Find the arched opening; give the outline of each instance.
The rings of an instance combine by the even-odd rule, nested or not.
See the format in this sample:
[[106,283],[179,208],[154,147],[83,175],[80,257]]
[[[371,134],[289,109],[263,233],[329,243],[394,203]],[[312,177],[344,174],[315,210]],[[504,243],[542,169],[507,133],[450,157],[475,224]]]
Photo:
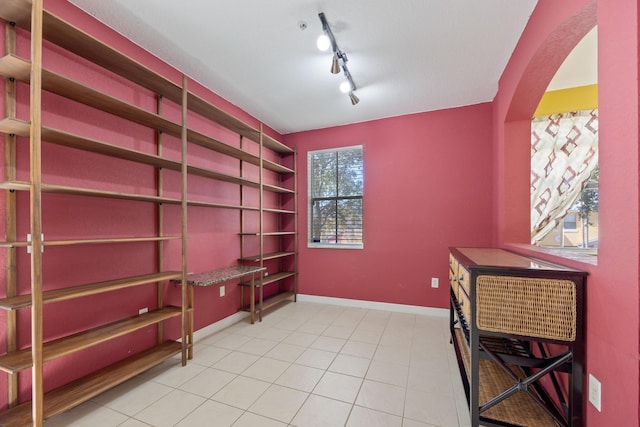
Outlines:
[[588,2],[550,30],[523,67],[504,112],[504,127],[500,130],[503,143],[502,164],[498,165],[499,181],[503,187],[498,202],[500,229],[498,239],[501,243],[531,246],[530,220],[531,216],[530,199],[531,143],[531,120],[541,99],[554,76],[566,58],[575,47],[596,24],[596,2]]
[[597,28],[593,28],[575,47],[558,70],[542,98],[534,115],[531,126],[531,244],[545,249],[563,257],[581,257],[587,259],[596,255],[599,239],[598,215],[599,203],[597,69]]

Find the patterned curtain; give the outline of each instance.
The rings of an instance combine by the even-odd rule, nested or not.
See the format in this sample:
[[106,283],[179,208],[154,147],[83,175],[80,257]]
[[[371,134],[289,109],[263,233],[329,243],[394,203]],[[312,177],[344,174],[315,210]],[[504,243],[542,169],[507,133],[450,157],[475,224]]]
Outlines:
[[598,119],[597,110],[556,114],[546,117],[537,117],[532,120],[531,141],[531,210],[532,244],[538,242],[560,222],[570,208],[576,203],[590,176],[598,163]]

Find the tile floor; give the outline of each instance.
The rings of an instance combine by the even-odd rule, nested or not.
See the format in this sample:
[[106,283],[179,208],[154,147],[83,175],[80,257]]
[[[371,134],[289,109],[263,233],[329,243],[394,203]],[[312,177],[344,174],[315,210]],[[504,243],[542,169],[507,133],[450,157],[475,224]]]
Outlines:
[[448,317],[417,315],[303,302],[289,303],[265,315],[263,322],[252,325],[243,320],[219,332],[199,339],[195,342],[194,358],[184,367],[174,358],[68,412],[46,421],[46,427],[69,426],[113,426],[132,427],[157,426],[274,427],[279,426],[316,427],[461,427],[470,425],[464,394],[448,332]]

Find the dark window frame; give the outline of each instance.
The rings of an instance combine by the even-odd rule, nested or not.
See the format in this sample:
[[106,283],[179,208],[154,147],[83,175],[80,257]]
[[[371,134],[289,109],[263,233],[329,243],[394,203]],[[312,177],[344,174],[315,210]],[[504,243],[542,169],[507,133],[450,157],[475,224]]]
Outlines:
[[362,145],[329,149],[308,151],[308,187],[309,207],[308,222],[309,226],[308,235],[308,247],[315,248],[363,249],[364,243],[363,216],[363,204],[364,186],[363,182],[364,168],[363,149]]

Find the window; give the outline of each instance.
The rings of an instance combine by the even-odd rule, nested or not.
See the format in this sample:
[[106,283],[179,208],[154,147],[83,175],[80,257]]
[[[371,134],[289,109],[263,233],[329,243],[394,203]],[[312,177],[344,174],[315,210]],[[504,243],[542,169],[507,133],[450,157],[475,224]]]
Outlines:
[[308,153],[309,219],[309,247],[354,248],[363,248],[363,150],[361,145],[337,149],[313,151]]
[[564,218],[563,223],[564,227],[564,231],[576,231],[577,229],[577,215],[574,213],[568,213]]

